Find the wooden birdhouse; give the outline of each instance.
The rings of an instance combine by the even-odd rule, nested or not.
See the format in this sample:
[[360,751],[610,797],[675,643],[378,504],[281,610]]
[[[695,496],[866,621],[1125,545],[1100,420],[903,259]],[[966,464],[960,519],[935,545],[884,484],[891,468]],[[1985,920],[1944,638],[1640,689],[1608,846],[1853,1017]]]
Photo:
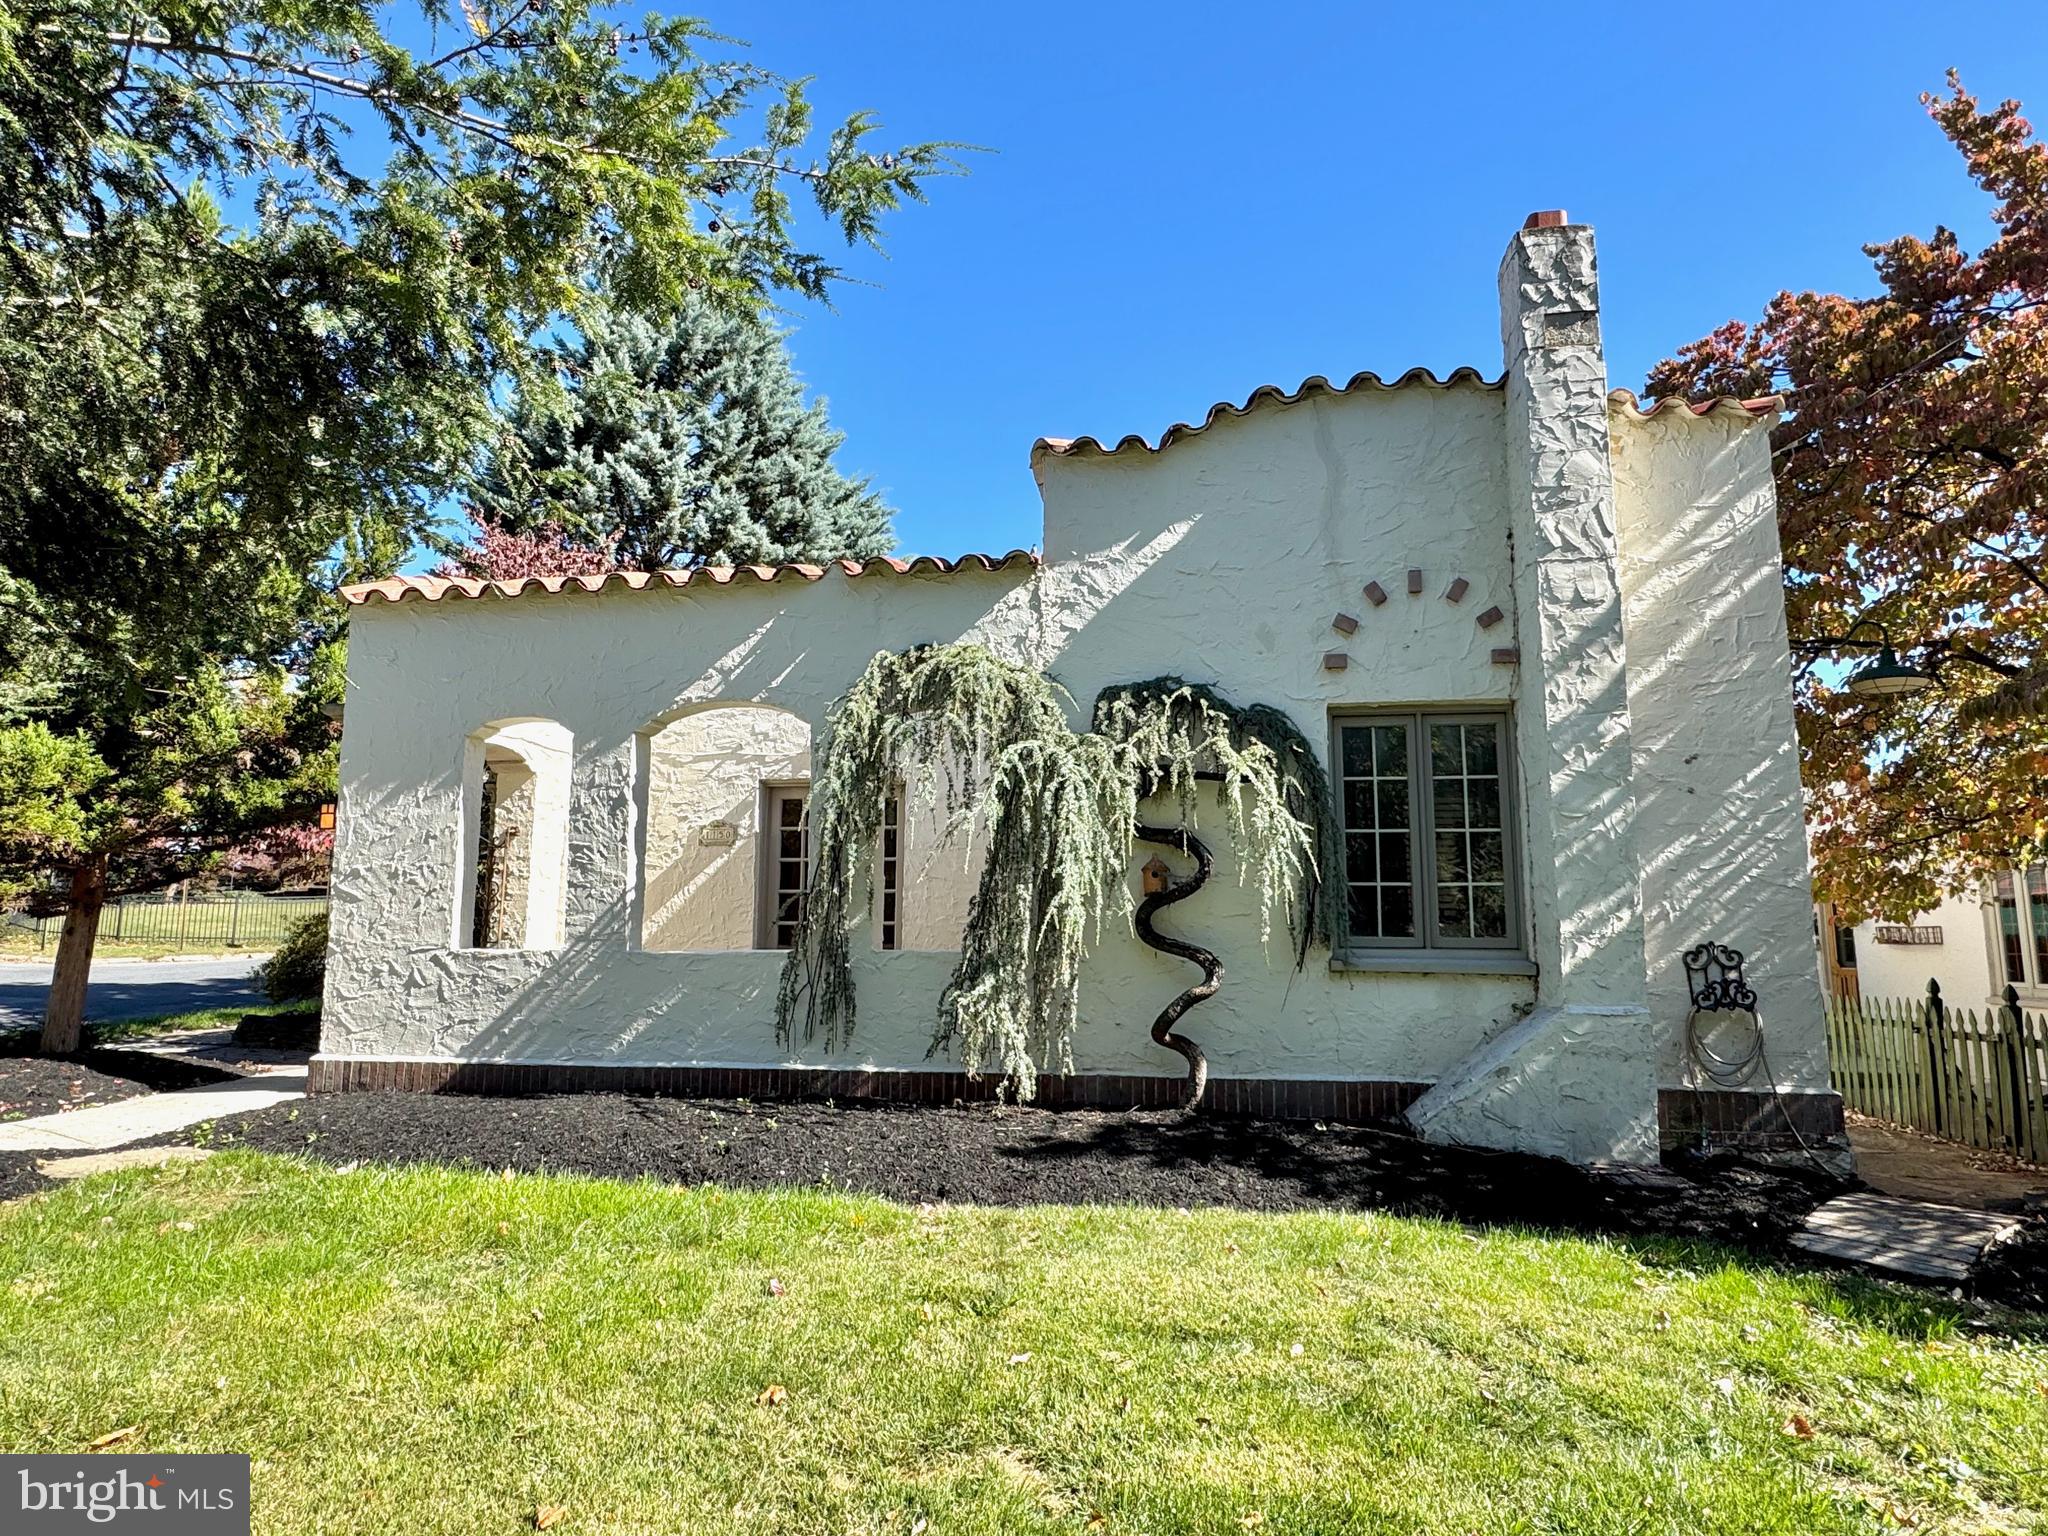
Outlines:
[[1156,855],[1141,868],[1143,893],[1148,896],[1165,892],[1172,884],[1172,872],[1170,866],[1160,857]]

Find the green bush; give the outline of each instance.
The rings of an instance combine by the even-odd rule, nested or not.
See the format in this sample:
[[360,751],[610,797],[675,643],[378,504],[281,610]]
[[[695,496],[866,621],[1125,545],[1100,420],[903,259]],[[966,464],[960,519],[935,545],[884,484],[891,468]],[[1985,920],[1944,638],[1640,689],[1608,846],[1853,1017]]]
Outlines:
[[328,941],[328,917],[324,911],[306,917],[293,924],[278,948],[258,972],[258,978],[266,994],[274,1003],[303,998],[319,998],[323,990]]

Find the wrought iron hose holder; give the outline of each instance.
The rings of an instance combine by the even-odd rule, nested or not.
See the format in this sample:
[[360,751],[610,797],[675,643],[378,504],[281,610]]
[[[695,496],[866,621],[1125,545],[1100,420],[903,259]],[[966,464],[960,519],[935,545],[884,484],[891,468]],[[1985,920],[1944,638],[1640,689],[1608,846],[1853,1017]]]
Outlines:
[[[1687,1031],[1689,1053],[1701,1073],[1717,1087],[1726,1090],[1741,1088],[1754,1079],[1766,1056],[1757,995],[1745,978],[1743,953],[1709,940],[1685,952],[1682,958],[1690,997]],[[1751,1031],[1748,1045],[1735,1055],[1720,1055],[1707,1042],[1699,1025],[1703,1015],[1742,1014],[1748,1017]]]

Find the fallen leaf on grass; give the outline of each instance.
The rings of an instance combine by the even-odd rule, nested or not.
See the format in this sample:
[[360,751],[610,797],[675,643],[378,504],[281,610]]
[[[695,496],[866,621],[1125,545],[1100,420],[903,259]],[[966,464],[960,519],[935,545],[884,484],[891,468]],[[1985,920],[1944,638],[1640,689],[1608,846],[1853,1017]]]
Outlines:
[[1669,1312],[1659,1311],[1655,1316],[1653,1323],[1654,1330],[1660,1332],[1670,1331],[1671,1323]]
[[1237,1523],[1246,1530],[1256,1529],[1264,1524],[1264,1517],[1262,1513],[1255,1511],[1244,1514]]
[[1032,1357],[1029,1351],[1010,1355],[1008,1359],[1008,1364],[1016,1366],[1028,1363]]
[[1781,1428],[1781,1434],[1801,1439],[1813,1439],[1816,1433],[1810,1421],[1803,1414],[1792,1413]]
[[788,1396],[787,1388],[779,1384],[769,1384],[757,1395],[756,1402],[757,1406],[781,1406],[786,1403]]
[[139,1432],[140,1425],[131,1425],[111,1432],[89,1442],[86,1449],[96,1451],[126,1440]]
[[540,1505],[536,1509],[533,1519],[534,1527],[538,1530],[547,1531],[559,1525],[567,1518],[569,1511],[564,1505]]
[[772,1297],[780,1297],[786,1294],[786,1288],[780,1279],[772,1277],[767,1281],[767,1293]]

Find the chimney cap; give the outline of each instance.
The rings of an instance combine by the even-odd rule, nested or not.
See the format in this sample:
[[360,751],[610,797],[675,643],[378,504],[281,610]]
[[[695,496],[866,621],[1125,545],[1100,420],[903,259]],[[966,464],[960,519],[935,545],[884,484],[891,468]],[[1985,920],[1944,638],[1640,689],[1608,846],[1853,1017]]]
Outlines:
[[1524,230],[1535,229],[1564,227],[1568,222],[1566,211],[1562,209],[1534,211],[1528,215],[1523,226]]

